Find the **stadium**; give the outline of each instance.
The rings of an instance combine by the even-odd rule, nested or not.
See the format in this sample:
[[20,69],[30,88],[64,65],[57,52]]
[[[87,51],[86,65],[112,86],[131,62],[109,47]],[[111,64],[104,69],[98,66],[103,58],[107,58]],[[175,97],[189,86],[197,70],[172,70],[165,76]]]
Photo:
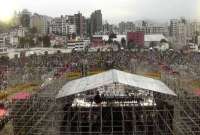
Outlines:
[[[8,84],[10,85],[7,90],[1,92],[1,98],[8,102],[9,122],[15,135],[42,135],[44,134],[53,135],[103,134],[124,135],[134,134],[139,135],[147,134],[145,135],[198,135],[200,130],[199,123],[199,96],[193,91],[191,85],[198,88],[198,77],[193,81],[186,82],[183,73],[179,66],[175,67],[178,58],[173,54],[168,56],[172,66],[168,66],[166,58],[164,60],[154,54],[157,60],[156,62],[153,57],[147,58],[148,54],[143,54],[139,55],[121,51],[122,52],[109,52],[105,53],[101,52],[95,54],[89,53],[87,55],[74,52],[72,55],[58,53],[53,55],[47,54],[41,56],[33,55],[29,57],[21,57],[8,61],[13,64],[14,72],[11,64],[8,70],[4,72],[9,78]],[[16,65],[23,66],[23,68],[16,68]],[[177,58],[173,61],[173,57]]]

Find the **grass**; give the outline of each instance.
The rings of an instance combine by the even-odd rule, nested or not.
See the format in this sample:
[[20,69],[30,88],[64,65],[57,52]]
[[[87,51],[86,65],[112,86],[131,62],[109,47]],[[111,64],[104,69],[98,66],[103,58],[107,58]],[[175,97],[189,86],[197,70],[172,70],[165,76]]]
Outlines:
[[0,100],[1,100],[12,97],[13,95],[19,92],[26,92],[31,93],[35,92],[38,88],[38,85],[37,84],[29,83],[24,83],[26,84],[21,84],[15,85],[6,89],[5,91],[1,91],[0,94]]
[[[65,77],[71,79],[69,80],[73,80],[81,78],[81,72],[69,72],[64,74]],[[98,71],[100,70],[96,71],[90,71],[88,72],[88,76],[97,74],[102,72],[104,71]]]
[[200,80],[195,80],[191,82],[192,87],[196,89],[196,88],[200,88]]
[[141,75],[144,75],[142,76],[149,77],[155,79],[160,80],[161,77],[161,73],[157,72],[148,72]]
[[11,122],[9,122],[5,124],[4,128],[0,131],[0,135],[14,135],[13,131],[13,127]]

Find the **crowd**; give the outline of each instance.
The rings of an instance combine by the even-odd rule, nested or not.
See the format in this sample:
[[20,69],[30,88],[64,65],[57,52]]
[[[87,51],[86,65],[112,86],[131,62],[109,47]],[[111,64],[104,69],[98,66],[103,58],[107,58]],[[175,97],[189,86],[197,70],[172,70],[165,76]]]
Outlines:
[[[160,70],[160,67],[167,72],[178,72],[180,65],[184,66],[184,65],[188,67],[188,70],[194,70],[192,71],[200,73],[199,69],[200,63],[200,53],[193,53],[185,54],[181,52],[175,51],[171,51],[161,52],[153,50],[134,52],[129,50],[125,50],[115,51],[109,50],[111,51],[103,52],[100,51],[96,52],[77,52],[73,51],[72,53],[68,53],[66,54],[58,52],[57,54],[46,54],[38,56],[34,54],[28,57],[17,57],[13,59],[9,60],[8,66],[9,70],[13,77],[17,77],[18,79],[21,77],[23,78],[19,80],[23,80],[27,78],[32,81],[37,74],[37,80],[41,76],[50,72],[53,72],[57,76],[61,75],[64,72],[81,72],[83,76],[86,75],[87,71],[91,71],[99,69],[107,70],[113,68],[134,72],[133,68],[137,68],[140,64],[145,63],[149,67],[144,68],[153,67],[157,70]],[[4,75],[0,73],[1,77],[0,84],[3,89],[4,85],[5,79]],[[176,67],[172,71],[171,67]]]
[[6,67],[2,67],[1,65],[0,70],[0,90],[5,90],[7,87],[7,74],[6,76],[7,68]]

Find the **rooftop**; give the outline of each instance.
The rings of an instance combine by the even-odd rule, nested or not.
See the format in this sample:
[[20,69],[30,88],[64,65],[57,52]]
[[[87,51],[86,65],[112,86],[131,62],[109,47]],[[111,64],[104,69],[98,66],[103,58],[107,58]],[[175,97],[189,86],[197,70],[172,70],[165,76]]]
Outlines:
[[113,69],[108,71],[94,75],[87,77],[86,77],[71,81],[65,84],[59,92],[57,96],[57,98],[60,98],[76,94],[98,88],[102,86],[111,85],[109,84],[117,83],[132,87],[138,88],[140,90],[149,90],[151,91],[175,96],[176,94],[162,82],[161,81],[146,77],[129,73]]

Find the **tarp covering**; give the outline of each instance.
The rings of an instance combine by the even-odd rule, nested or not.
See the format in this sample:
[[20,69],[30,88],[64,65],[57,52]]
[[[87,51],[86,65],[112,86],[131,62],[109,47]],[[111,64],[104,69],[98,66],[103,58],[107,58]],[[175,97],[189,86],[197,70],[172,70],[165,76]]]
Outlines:
[[12,98],[12,100],[25,100],[31,97],[31,94],[26,92],[22,92],[15,94]]
[[7,109],[3,108],[0,108],[0,119],[6,116],[7,112],[8,112]]
[[176,94],[170,89],[162,82],[158,80],[137,75],[113,69],[99,74],[98,74],[71,81],[65,84],[59,92],[57,96],[57,98],[61,98],[67,96],[73,95],[78,93],[83,92],[97,88],[103,86],[115,83],[117,83],[130,86],[131,87],[133,87],[141,89],[148,90],[161,93],[175,96]]
[[195,94],[198,96],[200,96],[200,88],[198,88],[194,90]]

